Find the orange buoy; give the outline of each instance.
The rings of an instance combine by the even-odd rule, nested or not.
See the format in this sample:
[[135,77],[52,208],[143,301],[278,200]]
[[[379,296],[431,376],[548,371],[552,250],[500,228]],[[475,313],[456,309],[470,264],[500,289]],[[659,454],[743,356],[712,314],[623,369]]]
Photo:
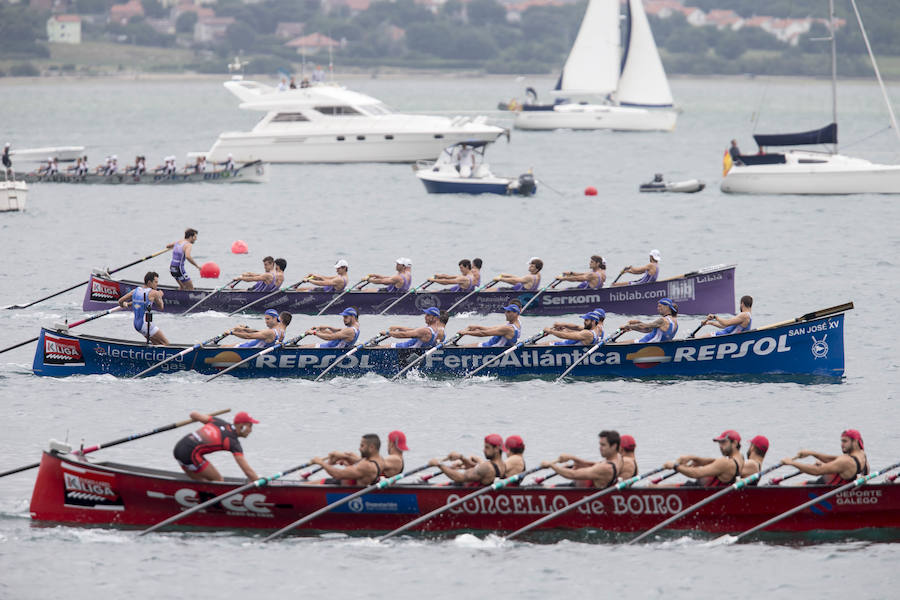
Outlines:
[[200,270],[200,274],[202,278],[219,278],[220,274],[220,269],[218,265],[214,262],[206,262],[201,266]]
[[599,193],[598,192],[596,188],[592,186],[588,186],[583,193],[587,196],[595,196]]
[[236,240],[231,247],[231,252],[235,254],[248,254],[248,245],[242,240]]

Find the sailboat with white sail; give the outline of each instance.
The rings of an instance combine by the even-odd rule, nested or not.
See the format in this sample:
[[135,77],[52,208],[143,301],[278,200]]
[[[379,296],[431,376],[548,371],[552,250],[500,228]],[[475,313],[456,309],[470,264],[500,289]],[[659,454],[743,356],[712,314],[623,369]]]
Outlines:
[[[821,129],[799,133],[754,135],[761,152],[755,155],[741,155],[734,160],[726,153],[723,180],[720,185],[722,192],[752,194],[806,194],[825,195],[875,193],[880,194],[900,194],[900,165],[889,165],[873,163],[865,159],[838,154],[836,83],[836,53],[834,0],[829,0],[829,22],[832,62],[832,100],[833,122]],[[855,14],[889,113],[892,127],[900,139],[900,131],[855,1],[850,0]],[[830,150],[823,152],[795,149],[790,149],[783,152],[764,152],[765,147],[811,146],[809,145],[831,145]]]
[[627,0],[624,40],[621,44],[619,0],[590,0],[577,36],[552,95],[558,98],[557,102],[543,105],[527,103],[517,108],[513,124],[518,129],[543,130],[566,128],[575,129],[604,129],[634,131],[669,131],[675,128],[678,112],[674,107],[672,95],[653,35],[641,0]]

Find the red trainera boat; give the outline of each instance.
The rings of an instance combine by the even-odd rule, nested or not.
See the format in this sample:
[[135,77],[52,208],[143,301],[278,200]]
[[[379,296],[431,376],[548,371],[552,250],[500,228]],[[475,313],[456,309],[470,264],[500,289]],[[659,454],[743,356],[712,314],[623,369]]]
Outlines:
[[[43,454],[30,508],[33,520],[78,524],[148,527],[247,482],[236,479],[215,483],[197,483],[178,473],[105,462],[89,463],[77,456],[50,451]],[[206,510],[195,513],[179,521],[177,525],[207,529],[277,529],[360,489],[281,480],[234,496]],[[426,521],[417,531],[455,531],[462,530],[513,531],[597,491],[583,488],[525,486],[486,493]],[[540,529],[563,530],[591,529],[612,532],[642,532],[721,489],[642,487],[615,492],[570,511],[544,525]],[[385,490],[366,494],[304,525],[301,530],[356,532],[389,531],[476,490],[454,486],[398,484]],[[774,524],[770,530],[780,532],[849,531],[892,528],[900,532],[900,484],[872,484],[846,491]],[[696,530],[718,534],[744,531],[835,488],[824,486],[764,486],[732,492],[674,523],[673,530]]]

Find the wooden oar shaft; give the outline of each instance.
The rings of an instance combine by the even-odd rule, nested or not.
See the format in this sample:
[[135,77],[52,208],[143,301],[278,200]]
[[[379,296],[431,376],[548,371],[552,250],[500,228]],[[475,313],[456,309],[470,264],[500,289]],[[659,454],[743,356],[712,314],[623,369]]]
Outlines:
[[[146,432],[135,434],[105,443],[89,447],[74,453],[82,455],[102,449],[128,442],[181,427],[194,422],[191,418],[169,424]],[[231,408],[227,408],[208,413],[211,416],[217,416],[229,412]]]
[[183,314],[187,314],[204,302],[230,285],[235,283],[239,280],[233,279],[227,283],[217,288],[202,298],[193,305],[188,308]]
[[854,308],[853,302],[848,302],[843,304],[823,309],[806,314],[796,318],[783,321],[759,328],[760,329],[770,329],[792,324],[806,321],[845,312]]
[[317,313],[317,317],[321,315],[331,306],[346,294],[354,289],[358,286],[363,283],[368,283],[368,279],[364,278],[352,286],[348,286],[344,291],[339,294],[329,302]]
[[410,289],[399,298],[397,299],[380,312],[379,315],[383,315],[394,306],[410,294],[415,293],[420,289],[426,288],[432,284],[433,282],[426,280],[414,288]]
[[763,485],[778,485],[782,482],[795,477],[803,474],[802,470],[788,475],[784,477],[774,478],[769,481]]
[[[75,327],[117,311],[122,310],[122,307],[117,306],[117,307],[112,308],[105,311],[67,325],[69,329]],[[27,340],[1,350],[0,349],[0,354],[4,353],[8,351],[22,346],[38,340],[39,336]]]
[[526,309],[530,306],[532,302],[542,295],[548,288],[555,287],[560,281],[559,279],[555,279],[542,288],[533,296],[526,303],[521,309],[520,314],[524,313]]

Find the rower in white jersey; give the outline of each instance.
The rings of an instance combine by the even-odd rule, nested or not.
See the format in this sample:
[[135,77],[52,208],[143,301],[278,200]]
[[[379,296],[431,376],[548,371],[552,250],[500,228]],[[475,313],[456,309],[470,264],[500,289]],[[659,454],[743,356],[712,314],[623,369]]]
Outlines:
[[[348,277],[349,263],[344,259],[339,259],[335,264],[336,275],[332,276],[326,276],[312,273],[308,274],[306,280],[314,286],[321,288],[319,291],[326,292],[343,292],[348,284]],[[316,288],[298,288],[298,291],[311,291]]]
[[118,166],[117,155],[112,155],[106,169],[105,175],[109,176],[114,175],[118,173]]
[[422,310],[425,322],[425,327],[414,328],[399,326],[391,326],[381,334],[395,338],[402,338],[407,340],[402,342],[396,342],[392,347],[401,348],[430,348],[443,341],[445,337],[444,323],[441,318],[441,311],[435,307],[429,307]]
[[281,322],[279,313],[275,310],[270,308],[265,311],[264,318],[266,329],[258,330],[250,328],[245,325],[239,325],[229,331],[229,333],[235,336],[249,341],[237,344],[236,347],[249,348],[257,348],[264,349],[284,340],[286,325],[278,327]]
[[540,272],[543,267],[543,263],[541,259],[534,257],[530,259],[528,266],[528,274],[520,277],[505,273],[501,273],[492,280],[496,281],[511,284],[512,288],[500,288],[496,287],[484,290],[491,292],[495,292],[499,290],[506,291],[536,291],[540,288],[541,277]]
[[594,255],[590,257],[589,263],[590,271],[584,272],[566,271],[557,278],[562,281],[580,282],[576,289],[589,289],[594,290],[602,288],[606,279],[606,264],[601,255]]
[[619,329],[623,331],[638,331],[647,334],[636,341],[640,343],[655,343],[672,341],[678,329],[677,316],[678,309],[677,304],[667,297],[659,300],[657,308],[660,317],[651,322],[644,322],[637,320],[630,320]]
[[119,306],[125,308],[130,304],[133,311],[133,326],[136,331],[149,338],[150,342],[155,345],[169,345],[168,341],[158,327],[152,323],[152,306],[156,305],[160,311],[164,309],[163,296],[163,291],[158,289],[158,273],[150,271],[146,273],[144,279],[144,286],[137,287],[118,299]]
[[[358,312],[353,307],[348,307],[339,314],[343,319],[344,327],[340,328],[328,326],[316,326],[307,330],[307,334],[316,336],[325,341],[314,346],[318,348],[348,348],[353,346],[358,339],[360,330],[358,316]],[[308,345],[306,347],[313,347]]]
[[222,170],[229,172],[234,172],[236,169],[232,154],[229,153],[226,160],[220,163],[214,163],[214,166],[222,166]]
[[710,313],[703,321],[703,325],[711,325],[721,330],[709,336],[720,336],[746,332],[752,328],[752,318],[751,311],[753,300],[751,296],[745,295],[740,300],[740,312],[732,317],[721,317]]
[[380,288],[369,288],[364,291],[370,292],[397,292],[404,293],[408,291],[411,285],[412,278],[411,271],[412,262],[411,259],[404,257],[397,258],[395,267],[396,273],[392,275],[368,274],[367,281],[374,284],[387,286]]
[[649,252],[649,263],[641,267],[628,266],[622,269],[621,274],[639,274],[643,276],[639,279],[628,282],[619,282],[614,284],[614,286],[620,286],[650,283],[657,281],[659,274],[660,250],[654,249]]
[[427,280],[442,285],[451,285],[451,287],[445,291],[469,291],[473,289],[476,284],[474,282],[474,276],[472,273],[472,262],[468,259],[461,259],[458,264],[461,275],[437,274]]
[[559,338],[563,341],[552,342],[547,345],[577,345],[592,346],[603,340],[603,325],[605,318],[605,312],[600,308],[580,316],[583,320],[583,326],[568,323],[556,322],[553,326],[544,328],[544,333]]
[[185,268],[185,261],[189,262],[199,270],[200,266],[191,256],[192,245],[196,242],[198,235],[198,231],[192,228],[188,228],[185,232],[185,237],[178,241],[169,244],[165,247],[173,249],[172,258],[170,264],[170,273],[177,281],[181,290],[194,290],[193,284]]
[[521,332],[521,325],[519,321],[521,306],[517,300],[499,310],[505,313],[506,324],[491,327],[478,325],[470,325],[458,332],[459,335],[467,335],[477,337],[489,337],[490,339],[474,346],[487,347],[508,347],[514,345],[518,342]]

